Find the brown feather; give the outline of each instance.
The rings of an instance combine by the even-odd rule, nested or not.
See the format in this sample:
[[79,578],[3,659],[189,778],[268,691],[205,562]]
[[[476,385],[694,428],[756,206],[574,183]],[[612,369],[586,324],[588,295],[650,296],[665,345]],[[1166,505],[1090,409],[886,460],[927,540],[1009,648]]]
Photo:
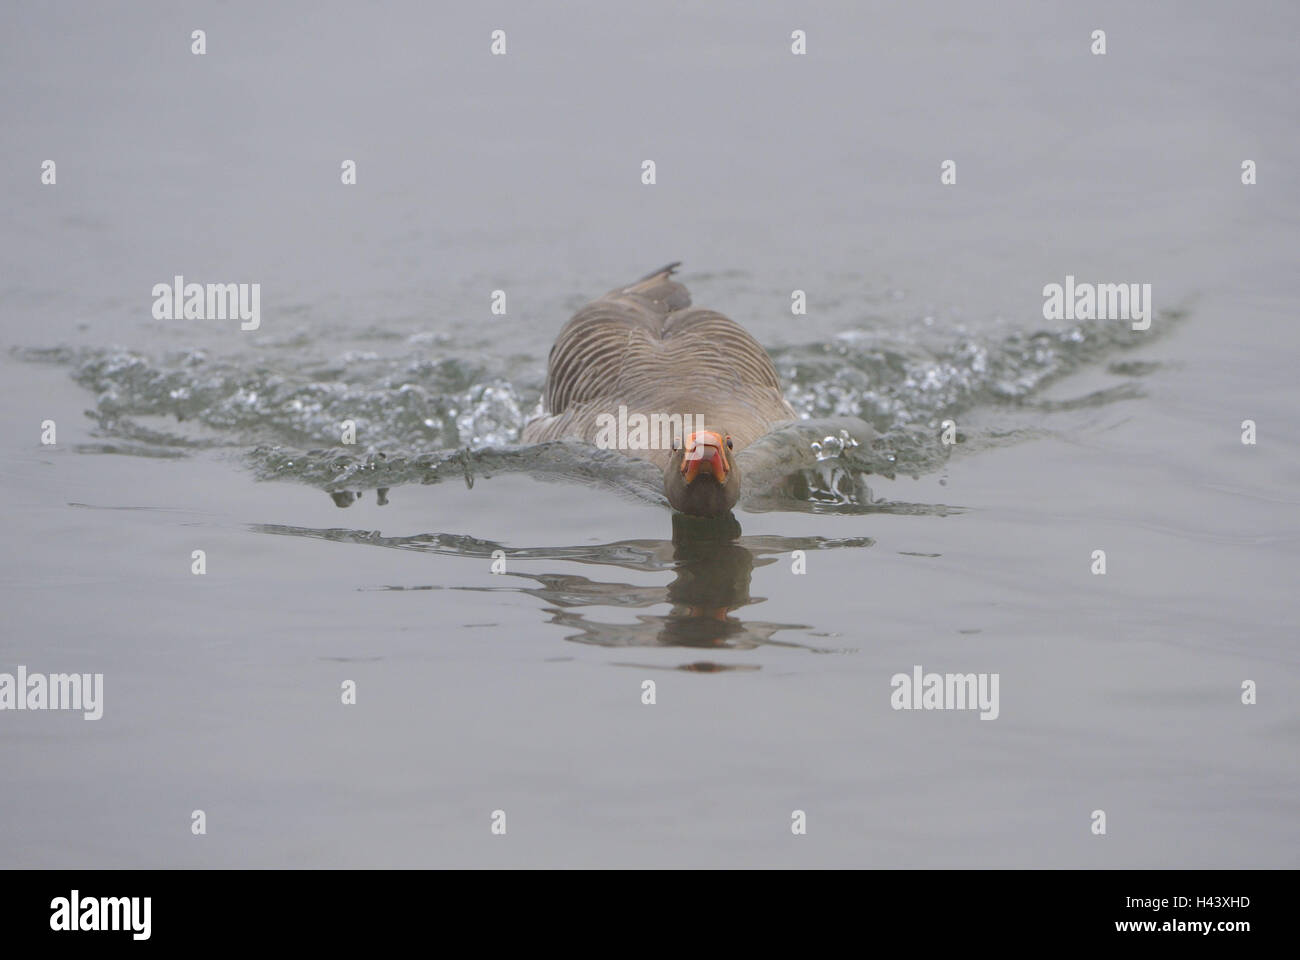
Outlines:
[[[783,398],[779,378],[765,350],[738,324],[716,311],[692,307],[687,287],[671,278],[677,264],[672,264],[628,286],[616,289],[580,309],[560,332],[550,353],[544,401],[545,413],[525,426],[523,441],[532,443],[567,438],[596,442],[600,414],[617,415],[620,404],[626,406],[628,414],[701,416],[706,427],[729,432],[738,451],[779,423],[796,419],[796,414]],[[650,460],[663,468],[669,457],[670,449],[627,450],[628,454]]]

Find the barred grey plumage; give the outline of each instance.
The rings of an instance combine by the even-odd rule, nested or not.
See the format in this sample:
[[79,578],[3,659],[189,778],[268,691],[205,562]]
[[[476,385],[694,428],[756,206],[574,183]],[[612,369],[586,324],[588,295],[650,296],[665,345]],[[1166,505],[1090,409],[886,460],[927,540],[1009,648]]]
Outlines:
[[[525,426],[523,440],[530,443],[569,438],[596,443],[599,415],[618,416],[620,405],[632,414],[702,417],[705,427],[729,432],[737,452],[777,424],[797,417],[783,397],[779,378],[765,350],[741,326],[718,312],[692,307],[688,290],[671,277],[679,263],[673,263],[630,285],[616,289],[581,308],[561,330],[550,353],[543,415]],[[671,452],[666,449],[623,449],[628,454],[650,460],[663,468]]]

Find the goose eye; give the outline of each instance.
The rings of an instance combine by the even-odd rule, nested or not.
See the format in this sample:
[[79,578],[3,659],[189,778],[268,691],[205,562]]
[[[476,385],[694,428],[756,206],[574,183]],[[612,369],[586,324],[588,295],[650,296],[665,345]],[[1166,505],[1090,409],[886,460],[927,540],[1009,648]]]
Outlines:
[[729,450],[733,449],[733,442],[729,435],[726,439],[726,445]]

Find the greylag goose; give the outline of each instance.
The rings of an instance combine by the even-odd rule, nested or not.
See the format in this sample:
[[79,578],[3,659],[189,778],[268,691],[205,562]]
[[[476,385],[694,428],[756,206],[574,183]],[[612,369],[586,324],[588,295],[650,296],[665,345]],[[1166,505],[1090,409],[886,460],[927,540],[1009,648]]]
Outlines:
[[767,353],[744,328],[717,311],[692,307],[687,287],[671,278],[679,263],[673,263],[630,285],[615,289],[581,308],[561,330],[549,354],[542,415],[527,424],[521,437],[527,444],[574,438],[647,460],[664,470],[664,491],[671,506],[683,514],[708,517],[726,517],[739,498],[741,478],[735,455],[776,426],[796,419],[796,413],[784,399],[779,379]]

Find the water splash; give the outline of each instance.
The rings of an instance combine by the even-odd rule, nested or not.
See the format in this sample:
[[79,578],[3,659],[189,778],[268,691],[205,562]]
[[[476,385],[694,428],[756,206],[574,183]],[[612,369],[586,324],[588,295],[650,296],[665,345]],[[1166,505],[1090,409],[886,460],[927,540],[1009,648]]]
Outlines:
[[[334,492],[481,477],[509,471],[606,486],[633,498],[663,503],[660,478],[648,465],[583,445],[513,446],[540,396],[544,370],[540,359],[447,355],[439,338],[408,338],[399,357],[358,350],[322,360],[301,349],[248,356],[215,357],[201,349],[154,356],[122,348],[14,349],[19,359],[67,365],[74,380],[93,393],[97,440],[81,450],[167,457],[215,447],[241,448],[258,478],[292,480]],[[1081,367],[1151,340],[1184,315],[1166,311],[1146,334],[1114,322],[1080,323],[1065,329],[982,339],[966,336],[935,345],[886,340],[871,330],[850,330],[825,342],[774,349],[772,355],[793,408],[804,418],[859,418],[878,432],[870,443],[860,443],[852,433],[833,430],[785,450],[799,468],[759,480],[744,505],[753,509],[870,510],[883,508],[866,485],[867,476],[920,475],[942,469],[953,449],[939,440],[943,421],[979,408],[1029,408],[1041,414],[1101,405],[1141,395],[1133,381],[1071,400],[1046,402],[1035,397],[1044,387]],[[977,446],[1011,442],[1034,434],[1032,427],[1001,428],[994,425],[975,435],[965,428],[959,440]],[[1108,368],[1114,375],[1145,376],[1156,364],[1115,361]],[[342,444],[344,423],[354,424],[356,445]]]

